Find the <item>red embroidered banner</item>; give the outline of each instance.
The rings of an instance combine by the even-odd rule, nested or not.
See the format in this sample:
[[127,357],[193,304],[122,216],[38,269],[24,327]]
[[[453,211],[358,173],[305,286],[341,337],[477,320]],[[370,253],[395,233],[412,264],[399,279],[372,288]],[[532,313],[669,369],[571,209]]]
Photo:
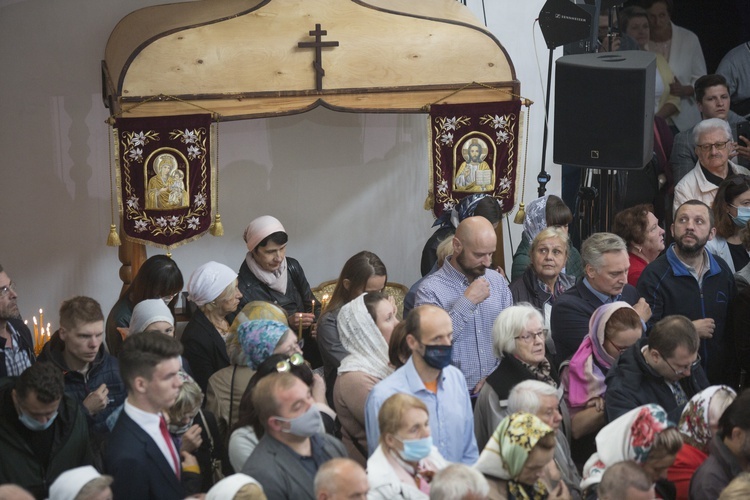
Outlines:
[[166,117],[140,118],[118,118],[115,123],[116,147],[116,174],[118,186],[118,203],[124,233],[129,240],[168,249],[184,244],[200,237],[210,228],[215,205],[216,173],[211,157],[211,114],[197,114]]
[[450,104],[432,105],[430,109],[429,139],[430,143],[430,185],[433,211],[436,217],[450,210],[466,196],[477,193],[487,193],[497,198],[504,214],[511,211],[515,203],[516,180],[518,175],[517,159],[518,153],[519,117],[521,100],[456,105]]

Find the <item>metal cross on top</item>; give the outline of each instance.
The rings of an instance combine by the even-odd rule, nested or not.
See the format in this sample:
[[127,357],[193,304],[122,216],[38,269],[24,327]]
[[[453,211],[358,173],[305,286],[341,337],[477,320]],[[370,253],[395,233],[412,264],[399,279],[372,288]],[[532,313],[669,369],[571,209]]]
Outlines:
[[316,74],[316,90],[322,90],[322,79],[325,74],[325,71],[322,66],[322,47],[335,47],[339,46],[339,41],[321,41],[321,36],[327,35],[327,30],[321,30],[321,24],[315,24],[315,30],[309,31],[309,35],[315,37],[315,42],[298,42],[298,47],[303,48],[316,48],[316,54],[313,64]]

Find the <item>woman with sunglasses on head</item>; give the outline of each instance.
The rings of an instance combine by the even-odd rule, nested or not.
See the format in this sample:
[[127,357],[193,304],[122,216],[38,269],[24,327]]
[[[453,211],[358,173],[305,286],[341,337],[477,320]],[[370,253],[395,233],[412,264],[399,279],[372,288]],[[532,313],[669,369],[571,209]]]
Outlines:
[[744,175],[734,175],[727,178],[720,184],[712,205],[712,209],[716,231],[715,237],[707,242],[706,247],[711,253],[722,258],[733,272],[738,272],[750,264],[750,254],[741,241],[740,230],[745,227],[750,219],[750,176]]
[[529,379],[542,381],[554,387],[558,387],[558,377],[556,371],[552,369],[546,353],[545,344],[546,332],[543,327],[543,318],[540,312],[529,303],[519,303],[503,310],[493,325],[493,348],[496,357],[501,360],[500,364],[487,378],[481,390],[474,409],[475,433],[479,449],[484,448],[501,420],[507,416],[508,397],[512,388],[518,383]]
[[342,307],[337,319],[340,338],[344,347],[350,354],[341,361],[333,393],[334,405],[342,426],[342,440],[346,446],[350,457],[366,467],[367,455],[367,441],[365,429],[365,404],[370,391],[374,385],[392,373],[394,369],[389,363],[389,343],[391,335],[398,322],[394,300],[383,293],[377,292],[363,294]]
[[236,472],[241,471],[244,464],[254,450],[259,441],[263,437],[264,431],[252,402],[252,394],[253,390],[260,380],[272,373],[289,372],[301,379],[304,383],[310,387],[315,404],[321,415],[326,432],[331,435],[336,435],[337,426],[335,422],[336,416],[335,412],[327,405],[325,397],[325,385],[323,379],[308,366],[300,352],[294,352],[290,354],[273,354],[267,357],[257,366],[257,370],[251,379],[240,402],[239,417],[235,425],[230,429],[228,449],[230,464]]
[[564,390],[564,397],[571,415],[571,436],[575,444],[572,448],[575,452],[574,460],[582,464],[595,450],[595,435],[606,423],[606,414],[604,410],[604,398],[606,390],[605,378],[610,368],[615,364],[621,353],[639,340],[643,334],[643,327],[637,312],[626,302],[620,301],[600,306],[592,315],[589,325],[589,333],[569,362],[561,367],[561,380]]

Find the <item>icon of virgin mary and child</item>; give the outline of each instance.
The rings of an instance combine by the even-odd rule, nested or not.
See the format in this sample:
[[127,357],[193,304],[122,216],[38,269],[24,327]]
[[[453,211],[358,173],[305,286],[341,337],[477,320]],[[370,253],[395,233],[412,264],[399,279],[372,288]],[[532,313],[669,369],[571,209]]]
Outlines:
[[189,199],[185,186],[184,181],[185,173],[178,168],[178,162],[172,154],[164,153],[157,156],[152,163],[155,175],[149,179],[147,187],[146,205],[146,209],[171,209],[187,207]]

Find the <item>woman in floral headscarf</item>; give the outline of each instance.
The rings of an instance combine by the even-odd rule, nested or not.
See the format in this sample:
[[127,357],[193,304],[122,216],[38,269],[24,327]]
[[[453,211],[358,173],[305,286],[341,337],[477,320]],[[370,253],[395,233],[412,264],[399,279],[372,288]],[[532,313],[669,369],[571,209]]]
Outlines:
[[343,306],[339,312],[337,322],[341,343],[350,354],[342,360],[334,386],[333,395],[334,405],[342,426],[342,440],[346,446],[350,457],[365,467],[368,455],[365,427],[365,404],[370,391],[375,385],[393,372],[393,367],[389,365],[388,344],[392,331],[398,323],[396,307],[392,299],[380,292],[363,294]]
[[641,466],[655,484],[655,489],[660,498],[675,499],[674,486],[667,479],[667,469],[674,463],[676,455],[682,446],[682,439],[678,430],[667,419],[667,412],[659,405],[649,404],[634,409],[616,419],[603,428],[596,436],[597,452],[589,458],[584,467],[581,486],[584,491],[584,498],[595,498],[596,488],[606,468],[621,461],[632,460]]
[[677,499],[688,499],[690,482],[693,475],[698,467],[704,462],[708,455],[708,445],[718,429],[718,422],[724,411],[734,400],[736,396],[736,392],[728,386],[719,385],[708,388],[696,394],[687,404],[682,413],[678,427],[684,441],[684,445],[678,454],[674,463],[668,470],[668,479],[674,483],[677,491]]
[[548,464],[553,461],[555,445],[555,431],[536,416],[528,413],[515,413],[504,418],[497,427],[474,467],[485,475],[490,485],[490,498],[525,499],[571,498],[565,484],[561,480],[554,489],[545,474]]
[[264,361],[273,354],[282,354],[290,356],[296,353],[302,354],[295,332],[285,324],[274,320],[258,319],[242,323],[237,329],[238,338],[246,357],[247,366],[254,370]]

